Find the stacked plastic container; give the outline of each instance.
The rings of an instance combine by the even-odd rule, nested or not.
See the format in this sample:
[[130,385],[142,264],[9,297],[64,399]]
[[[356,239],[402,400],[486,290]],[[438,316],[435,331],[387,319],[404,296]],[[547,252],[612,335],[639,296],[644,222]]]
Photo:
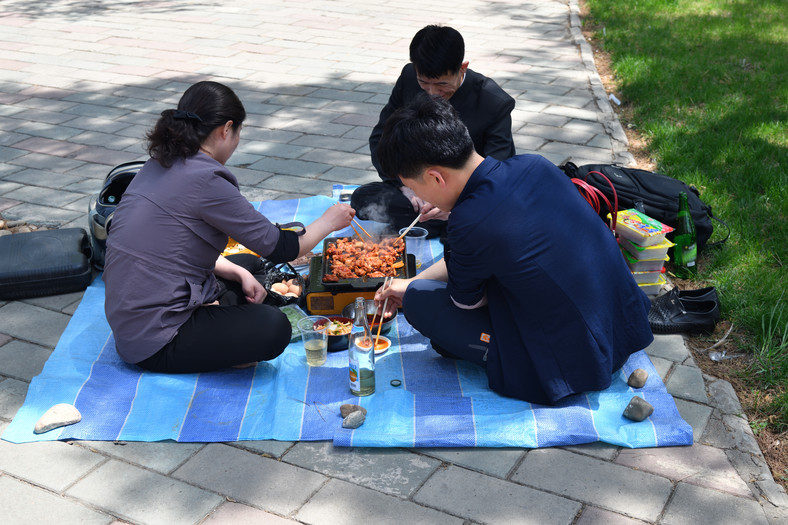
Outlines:
[[633,209],[618,212],[616,230],[619,236],[619,242],[624,257],[638,285],[647,295],[655,296],[666,281],[664,275],[664,264],[668,259],[667,252],[674,244],[666,239],[666,235],[674,229]]

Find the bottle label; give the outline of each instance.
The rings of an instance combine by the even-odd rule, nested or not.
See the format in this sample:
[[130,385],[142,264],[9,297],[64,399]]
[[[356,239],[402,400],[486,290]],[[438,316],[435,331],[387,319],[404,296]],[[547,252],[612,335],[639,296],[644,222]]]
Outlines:
[[694,267],[696,263],[697,251],[697,245],[694,243],[684,247],[683,246],[682,255],[683,264],[688,267]]
[[360,381],[360,373],[358,360],[351,356],[349,359],[349,382],[351,391],[357,392],[360,391],[361,386]]

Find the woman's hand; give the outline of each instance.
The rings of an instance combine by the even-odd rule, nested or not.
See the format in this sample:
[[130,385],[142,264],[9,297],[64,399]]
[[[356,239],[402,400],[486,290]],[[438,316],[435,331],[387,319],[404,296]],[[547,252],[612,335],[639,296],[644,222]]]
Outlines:
[[220,255],[217,260],[215,265],[214,272],[217,276],[240,283],[242,289],[248,302],[256,304],[261,304],[267,296],[267,292],[261,283],[246,269],[228,260],[224,257]]
[[331,206],[324,212],[319,220],[325,221],[326,227],[330,228],[331,232],[343,229],[349,226],[355,215],[355,210],[350,205],[342,203],[338,203]]
[[240,281],[241,287],[246,297],[246,299],[249,303],[260,304],[264,301],[267,296],[267,292],[261,283],[248,271],[242,268],[241,268]]
[[347,204],[341,203],[336,203],[328,208],[320,217],[306,227],[306,232],[299,239],[299,256],[303,256],[310,251],[324,238],[333,232],[348,227],[355,215],[355,210]]

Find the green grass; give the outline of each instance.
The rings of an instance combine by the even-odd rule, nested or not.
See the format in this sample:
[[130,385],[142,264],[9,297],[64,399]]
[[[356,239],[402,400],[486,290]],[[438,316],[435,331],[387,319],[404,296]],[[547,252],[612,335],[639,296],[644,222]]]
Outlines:
[[756,356],[749,376],[756,388],[779,388],[769,409],[774,430],[788,430],[788,344],[788,321],[781,297],[788,287],[788,80],[788,21],[786,0],[587,0],[596,31],[596,43],[611,55],[619,99],[631,108],[633,122],[648,142],[649,153],[657,162],[659,171],[698,186],[703,200],[712,205],[714,213],[732,226],[732,236],[722,248],[705,250],[701,258],[698,279],[716,285],[720,293],[723,316],[748,334],[743,345]]

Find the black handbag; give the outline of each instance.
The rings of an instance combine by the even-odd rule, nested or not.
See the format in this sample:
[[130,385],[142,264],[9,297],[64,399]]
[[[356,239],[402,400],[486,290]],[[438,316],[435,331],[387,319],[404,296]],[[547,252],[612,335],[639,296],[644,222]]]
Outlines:
[[[262,283],[267,292],[267,294],[264,304],[280,307],[291,304],[296,304],[303,296],[305,288],[305,283],[304,279],[293,267],[290,263],[275,264],[262,258],[260,259],[264,262]],[[280,294],[271,290],[271,286],[276,283],[293,279],[297,283],[301,292],[297,297]]]

